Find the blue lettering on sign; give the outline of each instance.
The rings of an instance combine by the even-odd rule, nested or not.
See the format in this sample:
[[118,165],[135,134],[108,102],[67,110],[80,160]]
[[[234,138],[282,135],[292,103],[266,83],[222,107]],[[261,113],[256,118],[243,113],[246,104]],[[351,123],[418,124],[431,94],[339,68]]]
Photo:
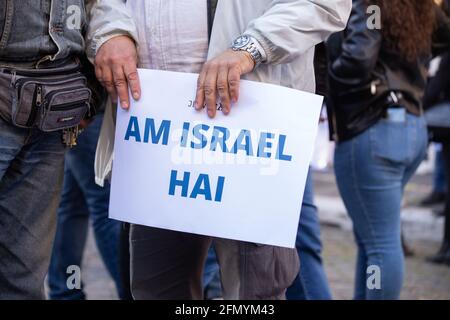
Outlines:
[[[157,132],[154,119],[147,118],[145,122],[144,135],[143,143],[149,143],[150,139],[152,144],[159,144],[162,137],[162,145],[168,145],[171,122],[167,120],[162,121]],[[136,142],[142,142],[138,118],[132,115],[130,118],[124,140],[128,141],[132,138],[134,138]]]
[[237,138],[233,147],[233,153],[236,154],[241,150],[242,150],[246,151],[246,155],[249,156],[253,156],[253,149],[251,141],[251,132],[248,130],[241,130],[241,131]]
[[190,174],[189,172],[184,172],[182,180],[177,180],[177,171],[173,170],[172,169],[171,174],[169,190],[169,195],[170,195],[174,196],[176,187],[178,186],[182,188],[181,195],[183,197],[187,197],[189,184]]
[[261,133],[258,148],[258,157],[265,158],[270,158],[271,154],[268,150],[272,149],[272,142],[267,140],[275,138],[273,133]]
[[[189,198],[196,199],[200,196],[204,197],[204,199],[208,201],[212,201],[213,197],[209,175],[205,174],[200,174],[197,179],[191,192],[190,193]],[[191,172],[184,172],[182,180],[178,178],[178,171],[172,169],[170,177],[169,191],[169,195],[175,196],[177,187],[181,189],[181,197],[187,198],[189,193],[189,184],[191,176]],[[224,188],[225,178],[226,177],[218,176],[216,188],[214,195],[214,202],[221,202]]]
[[210,201],[212,200],[210,183],[208,174],[200,174],[195,184],[191,194],[190,197],[191,198],[195,199],[196,198],[200,195],[204,195],[205,199],[206,200]]
[[218,144],[221,148],[222,152],[226,153],[228,152],[226,144],[226,142],[230,136],[230,132],[227,128],[215,126],[213,132],[213,136],[211,142],[210,150],[212,151],[216,151]]
[[137,117],[132,116],[130,119],[126,133],[125,138],[126,141],[129,141],[131,137],[134,137],[136,142],[141,142],[141,138],[140,134],[139,125]]
[[280,135],[279,140],[277,154],[276,159],[284,161],[292,161],[292,157],[293,156],[284,154],[284,150],[287,137],[285,136],[287,135]]
[[[184,122],[182,128],[182,133],[180,141],[180,146],[184,148],[199,149],[208,149],[212,152],[218,152],[237,154],[244,151],[246,156],[254,156],[260,158],[273,158],[277,160],[291,162],[293,157],[285,152],[286,147],[287,135],[279,135],[269,132],[262,132],[259,136],[257,141],[253,141],[251,130],[242,129],[234,140],[230,139],[231,134],[228,128],[217,126],[212,127],[205,124],[198,124],[192,127],[189,122]],[[155,124],[155,120],[151,118],[146,118],[142,132],[137,116],[130,117],[125,137],[126,142],[134,139],[137,142],[168,145],[171,126],[171,121],[167,120],[161,121],[159,127]]]
[[167,120],[163,120],[159,129],[157,133],[156,131],[154,119],[147,118],[145,124],[144,139],[144,143],[148,143],[149,141],[149,133],[151,136],[151,142],[154,144],[158,144],[161,139],[161,135],[163,137],[162,141],[162,145],[166,145],[168,144],[170,129],[171,122]]
[[[285,153],[287,135],[278,135],[278,141],[275,133],[265,132],[260,134],[257,141],[253,141],[252,136],[252,131],[243,129],[239,133],[236,139],[230,139],[231,134],[229,129],[224,127],[218,126],[211,127],[205,124],[198,124],[192,127],[189,122],[184,122],[182,128],[182,133],[180,142],[180,146],[184,148],[201,149],[207,148],[212,152],[220,151],[224,153],[237,154],[244,151],[246,156],[255,156],[261,158],[274,158],[281,161],[292,161],[292,156]],[[225,183],[225,177],[221,176],[217,177],[217,180],[211,180],[211,176],[207,174],[199,174],[198,177],[193,178],[190,172],[183,172],[181,178],[178,174],[178,171],[172,170],[170,175],[169,196],[175,196],[178,192],[181,197],[193,199],[203,199],[207,201],[222,202]],[[135,116],[131,116],[129,120],[124,139],[127,141],[134,141],[140,143],[147,143],[168,145],[171,126],[171,121],[167,120],[162,120],[158,126],[153,118],[146,118],[144,123],[139,124],[139,119]],[[191,178],[196,181],[191,184]],[[215,184],[215,190],[211,187]],[[213,134],[209,135],[210,130]]]
[[191,148],[194,149],[201,149],[205,148],[208,142],[205,136],[202,132],[202,131],[206,131],[210,129],[209,125],[202,124],[194,126],[193,131],[194,139],[195,137],[198,141],[194,143],[192,140],[191,144]]
[[183,124],[183,128],[182,135],[180,143],[181,147],[186,147],[187,145],[189,132],[190,124],[186,122],[184,123]]

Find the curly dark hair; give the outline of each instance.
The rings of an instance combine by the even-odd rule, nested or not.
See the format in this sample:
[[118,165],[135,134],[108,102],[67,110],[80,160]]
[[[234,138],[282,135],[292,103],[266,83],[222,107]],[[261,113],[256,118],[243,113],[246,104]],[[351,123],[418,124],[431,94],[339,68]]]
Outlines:
[[409,61],[414,61],[422,55],[430,52],[431,48],[432,35],[435,24],[435,4],[433,0],[372,0],[371,2],[381,8],[382,33],[387,44],[390,48],[396,51],[405,59]]

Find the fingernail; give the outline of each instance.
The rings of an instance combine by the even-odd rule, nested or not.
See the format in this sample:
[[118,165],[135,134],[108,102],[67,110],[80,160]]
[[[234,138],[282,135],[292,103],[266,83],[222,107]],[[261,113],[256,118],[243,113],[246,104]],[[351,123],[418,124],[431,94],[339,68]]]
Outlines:
[[231,112],[230,111],[228,108],[224,108],[223,111],[224,114],[227,115]]
[[197,110],[201,109],[200,108],[198,103],[196,101],[194,104],[194,108]]
[[137,100],[141,97],[140,96],[138,92],[134,92],[133,94],[133,98],[136,100]]
[[128,102],[126,101],[122,101],[121,104],[122,108],[127,109],[129,108]]
[[215,117],[214,116],[214,112],[210,110],[208,112],[208,116],[211,118]]

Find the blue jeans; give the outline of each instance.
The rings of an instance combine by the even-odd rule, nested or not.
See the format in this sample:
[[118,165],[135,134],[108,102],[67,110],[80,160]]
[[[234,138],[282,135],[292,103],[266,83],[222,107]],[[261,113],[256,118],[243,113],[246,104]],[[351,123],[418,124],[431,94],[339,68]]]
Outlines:
[[436,192],[441,193],[445,193],[446,191],[447,180],[444,159],[442,149],[440,149],[436,151],[436,153],[435,166],[433,176],[433,191]]
[[335,153],[335,171],[338,187],[348,212],[352,220],[358,251],[356,270],[355,299],[385,299],[390,300],[399,298],[402,286],[404,269],[404,259],[401,242],[401,221],[400,217],[402,197],[405,186],[425,156],[427,144],[427,131],[424,118],[407,114],[405,121],[395,121],[391,119],[383,119],[367,130],[353,139],[338,144]]
[[203,285],[205,292],[205,299],[212,299],[222,297],[222,293],[220,273],[220,269],[214,247],[211,246],[208,253],[203,274]]
[[23,129],[15,127],[0,116],[0,300],[7,299],[44,299],[44,281],[49,265],[56,224],[56,212],[62,185],[65,147],[61,142],[61,132],[44,133],[34,129]]
[[87,236],[89,218],[91,218],[96,242],[103,260],[121,295],[119,264],[119,240],[121,224],[117,221],[108,218],[109,195],[110,191],[109,185],[103,188],[95,184],[94,175],[94,163],[96,147],[103,117],[99,115],[79,137],[77,146],[67,153],[66,158],[63,192],[58,213],[58,223],[52,257],[48,277],[51,299],[85,299],[83,289],[68,289],[66,282],[71,273],[67,274],[67,268],[72,265],[81,266],[83,253]]
[[[300,271],[291,287],[287,291],[286,296],[288,300],[327,300],[331,299],[331,292],[329,288],[327,278],[322,264],[322,260],[321,256],[322,246],[320,238],[320,226],[317,214],[317,208],[314,204],[314,190],[312,177],[312,173],[309,172],[305,188],[296,242],[296,248],[299,255],[301,264]],[[203,278],[205,287],[211,284],[214,288],[218,286],[214,282],[216,274],[220,272],[214,251],[210,249],[207,259]]]
[[331,294],[325,272],[323,267],[321,255],[322,247],[320,236],[320,226],[317,214],[317,208],[314,204],[314,190],[312,177],[312,173],[309,172],[306,184],[303,200],[296,242],[296,246],[300,259],[300,271],[292,286],[287,291],[287,300],[327,300],[331,299]]

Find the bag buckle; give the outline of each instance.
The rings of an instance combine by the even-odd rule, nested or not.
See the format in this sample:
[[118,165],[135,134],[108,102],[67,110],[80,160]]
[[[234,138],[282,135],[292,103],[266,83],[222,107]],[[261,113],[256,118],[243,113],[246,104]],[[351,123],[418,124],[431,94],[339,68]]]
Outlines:
[[390,94],[390,96],[392,100],[395,104],[398,104],[399,102],[399,98],[398,98],[396,93],[393,91],[391,91]]

